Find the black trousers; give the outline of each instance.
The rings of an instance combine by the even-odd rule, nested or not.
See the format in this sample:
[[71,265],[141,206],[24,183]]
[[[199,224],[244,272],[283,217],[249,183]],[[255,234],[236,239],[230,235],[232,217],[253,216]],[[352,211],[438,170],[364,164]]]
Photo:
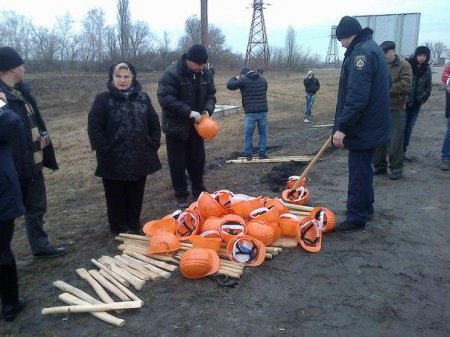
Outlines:
[[11,248],[11,243],[13,236],[15,226],[14,222],[15,218],[4,221],[0,221],[0,265],[7,262],[14,258]]
[[172,185],[175,193],[175,197],[179,197],[188,196],[186,170],[189,175],[192,186],[192,193],[195,198],[203,191],[205,190],[203,178],[203,174],[205,163],[205,155],[204,140],[197,133],[193,127],[191,130],[188,140],[185,141],[178,138],[166,135],[166,145]]
[[102,179],[104,188],[107,207],[108,222],[112,233],[118,233],[125,232],[129,230],[136,232],[140,232],[141,228],[140,217],[146,180],[146,176],[137,181],[122,181],[112,180],[104,178]]

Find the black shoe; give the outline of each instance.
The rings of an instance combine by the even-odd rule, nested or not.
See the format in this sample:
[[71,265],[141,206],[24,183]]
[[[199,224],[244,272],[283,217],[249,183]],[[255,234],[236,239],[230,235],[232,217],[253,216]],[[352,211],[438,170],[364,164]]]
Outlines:
[[392,180],[398,180],[402,178],[402,172],[400,171],[395,171],[391,172],[391,173],[389,177]]
[[251,156],[246,156],[246,160],[249,161],[250,161],[254,158]]
[[450,162],[446,161],[442,161],[440,168],[441,170],[446,171],[450,170]]
[[370,213],[369,213],[366,218],[366,221],[370,221],[373,220],[374,216],[374,212]]
[[335,226],[334,231],[337,232],[349,232],[353,231],[364,230],[365,228],[365,223],[362,222],[356,223],[351,222],[346,220],[347,221],[344,221]]
[[188,197],[186,196],[182,196],[180,197],[176,197],[177,206],[180,208],[187,208],[189,205],[188,201]]
[[20,298],[18,298],[17,302],[13,305],[3,305],[2,308],[2,312],[6,322],[8,322],[12,321],[16,318],[17,314],[21,312],[25,307],[26,305],[26,301]]
[[34,257],[39,258],[52,258],[61,256],[66,254],[67,252],[66,248],[62,247],[55,247],[51,246],[51,247],[47,249],[44,251],[37,253],[33,253]]
[[388,169],[379,168],[381,169],[374,169],[373,174],[376,175],[384,175],[388,173],[387,170]]
[[403,160],[407,162],[412,162],[416,161],[416,158],[413,156],[408,156],[405,154],[404,153]]
[[259,159],[269,159],[269,157],[265,154],[259,154]]
[[15,258],[5,263],[0,264],[0,291],[2,306],[2,312],[4,317],[7,322],[14,320],[18,313],[24,309],[26,305],[25,301],[18,296],[18,288],[17,271],[16,267]]

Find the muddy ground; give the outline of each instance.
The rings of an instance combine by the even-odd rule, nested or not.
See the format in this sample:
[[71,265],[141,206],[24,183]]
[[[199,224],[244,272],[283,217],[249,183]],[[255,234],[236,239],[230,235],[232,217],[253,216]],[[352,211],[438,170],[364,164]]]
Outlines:
[[[45,227],[54,243],[68,245],[68,255],[52,260],[35,260],[30,255],[22,219],[17,220],[13,248],[17,258],[21,295],[29,300],[26,310],[12,323],[0,322],[0,336],[322,336],[450,336],[450,304],[449,202],[450,173],[439,170],[441,148],[446,125],[444,115],[444,88],[436,82],[429,102],[424,105],[411,139],[410,151],[417,160],[405,164],[403,180],[393,181],[385,176],[375,177],[375,216],[365,231],[346,234],[329,233],[324,236],[322,251],[314,255],[299,248],[287,249],[258,268],[245,268],[243,276],[234,288],[220,287],[213,279],[187,280],[177,271],[170,278],[148,283],[137,293],[145,302],[144,308],[116,315],[127,320],[123,327],[108,325],[87,314],[41,316],[40,312],[43,307],[63,305],[57,297],[62,292],[52,286],[54,280],[63,280],[94,295],[87,283],[78,277],[75,270],[81,267],[92,270],[91,258],[118,254],[118,243],[108,232],[103,192],[100,179],[93,176],[95,159],[87,141],[86,126],[87,112],[95,94],[104,89],[105,75],[67,74],[29,74],[56,148],[61,170],[54,172],[45,171],[49,206]],[[330,128],[313,128],[313,125],[330,123],[333,117],[338,70],[321,70],[316,73],[322,85],[314,107],[313,124],[304,124],[302,119],[304,100],[300,75],[268,74],[270,107],[269,156],[315,154],[330,134]],[[302,173],[304,163],[226,164],[225,161],[242,153],[243,116],[238,114],[219,118],[221,132],[217,139],[207,143],[206,185],[210,191],[225,189],[250,195],[281,196],[287,176]],[[328,150],[309,175],[310,205],[326,206],[335,212],[339,221],[344,218],[347,184],[347,152]],[[161,217],[175,210],[163,141],[160,153],[164,169],[148,178],[142,213],[142,222]],[[225,84],[230,74],[217,73],[218,103],[240,105],[240,94],[227,91]],[[155,96],[157,74],[138,74],[160,112]],[[436,78],[442,69],[433,69]]]

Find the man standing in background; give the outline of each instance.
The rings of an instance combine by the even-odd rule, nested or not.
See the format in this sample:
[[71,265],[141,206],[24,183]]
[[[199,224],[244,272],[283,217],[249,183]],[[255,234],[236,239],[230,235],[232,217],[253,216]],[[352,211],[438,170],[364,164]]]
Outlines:
[[440,168],[445,171],[450,170],[450,63],[444,69],[441,79],[446,87],[446,95],[445,116],[447,119],[447,129],[442,148],[441,152],[441,156],[442,162]]
[[44,229],[44,215],[47,210],[46,188],[42,168],[46,167],[52,170],[58,170],[54,149],[43,119],[38,108],[29,86],[24,80],[25,67],[22,57],[12,47],[1,47],[0,52],[0,91],[5,93],[9,106],[16,114],[20,116],[25,127],[26,140],[22,142],[16,142],[12,144],[14,159],[20,183],[24,206],[26,210],[25,221],[28,239],[34,257],[57,257],[66,253],[66,249],[62,247],[55,247],[50,242],[47,234]]
[[391,79],[390,100],[391,122],[391,139],[389,144],[385,144],[377,148],[375,152],[373,164],[374,168],[374,175],[380,175],[387,174],[387,170],[388,164],[386,158],[389,160],[390,179],[397,180],[402,177],[403,163],[403,145],[405,121],[405,114],[406,102],[408,97],[408,93],[411,87],[412,79],[412,70],[410,64],[404,60],[400,60],[395,50],[396,46],[393,41],[384,41],[380,46],[385,54]]
[[317,92],[320,88],[320,84],[318,80],[315,76],[313,72],[314,71],[309,70],[307,76],[303,81],[304,85],[306,94],[306,100],[305,117],[304,121],[305,123],[309,123],[311,119],[312,113],[312,107],[314,103],[315,99],[315,96]]

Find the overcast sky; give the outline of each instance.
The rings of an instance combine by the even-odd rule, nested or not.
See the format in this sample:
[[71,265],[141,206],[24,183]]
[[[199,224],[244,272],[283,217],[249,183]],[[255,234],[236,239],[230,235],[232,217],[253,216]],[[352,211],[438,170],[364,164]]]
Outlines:
[[[445,43],[450,48],[450,0],[372,0],[358,1],[354,0],[324,1],[282,0],[265,0],[266,6],[264,15],[269,46],[283,47],[287,29],[292,26],[296,34],[296,42],[304,50],[319,54],[324,59],[327,53],[332,25],[337,25],[342,16],[411,13],[421,13],[419,37],[419,45],[429,41]],[[55,24],[57,16],[62,16],[69,11],[76,22],[80,22],[90,9],[101,8],[105,12],[107,24],[116,24],[116,0],[24,0],[20,1],[0,0],[0,10],[12,10],[30,18],[35,25],[50,27]],[[196,13],[200,19],[200,0],[129,0],[132,19],[147,22],[152,32],[161,38],[163,32],[168,32],[174,47],[178,39],[183,33],[185,20]],[[220,28],[226,37],[226,45],[236,52],[245,54],[253,13],[252,0],[208,0],[208,22]],[[338,48],[341,55],[345,51],[338,42]]]

